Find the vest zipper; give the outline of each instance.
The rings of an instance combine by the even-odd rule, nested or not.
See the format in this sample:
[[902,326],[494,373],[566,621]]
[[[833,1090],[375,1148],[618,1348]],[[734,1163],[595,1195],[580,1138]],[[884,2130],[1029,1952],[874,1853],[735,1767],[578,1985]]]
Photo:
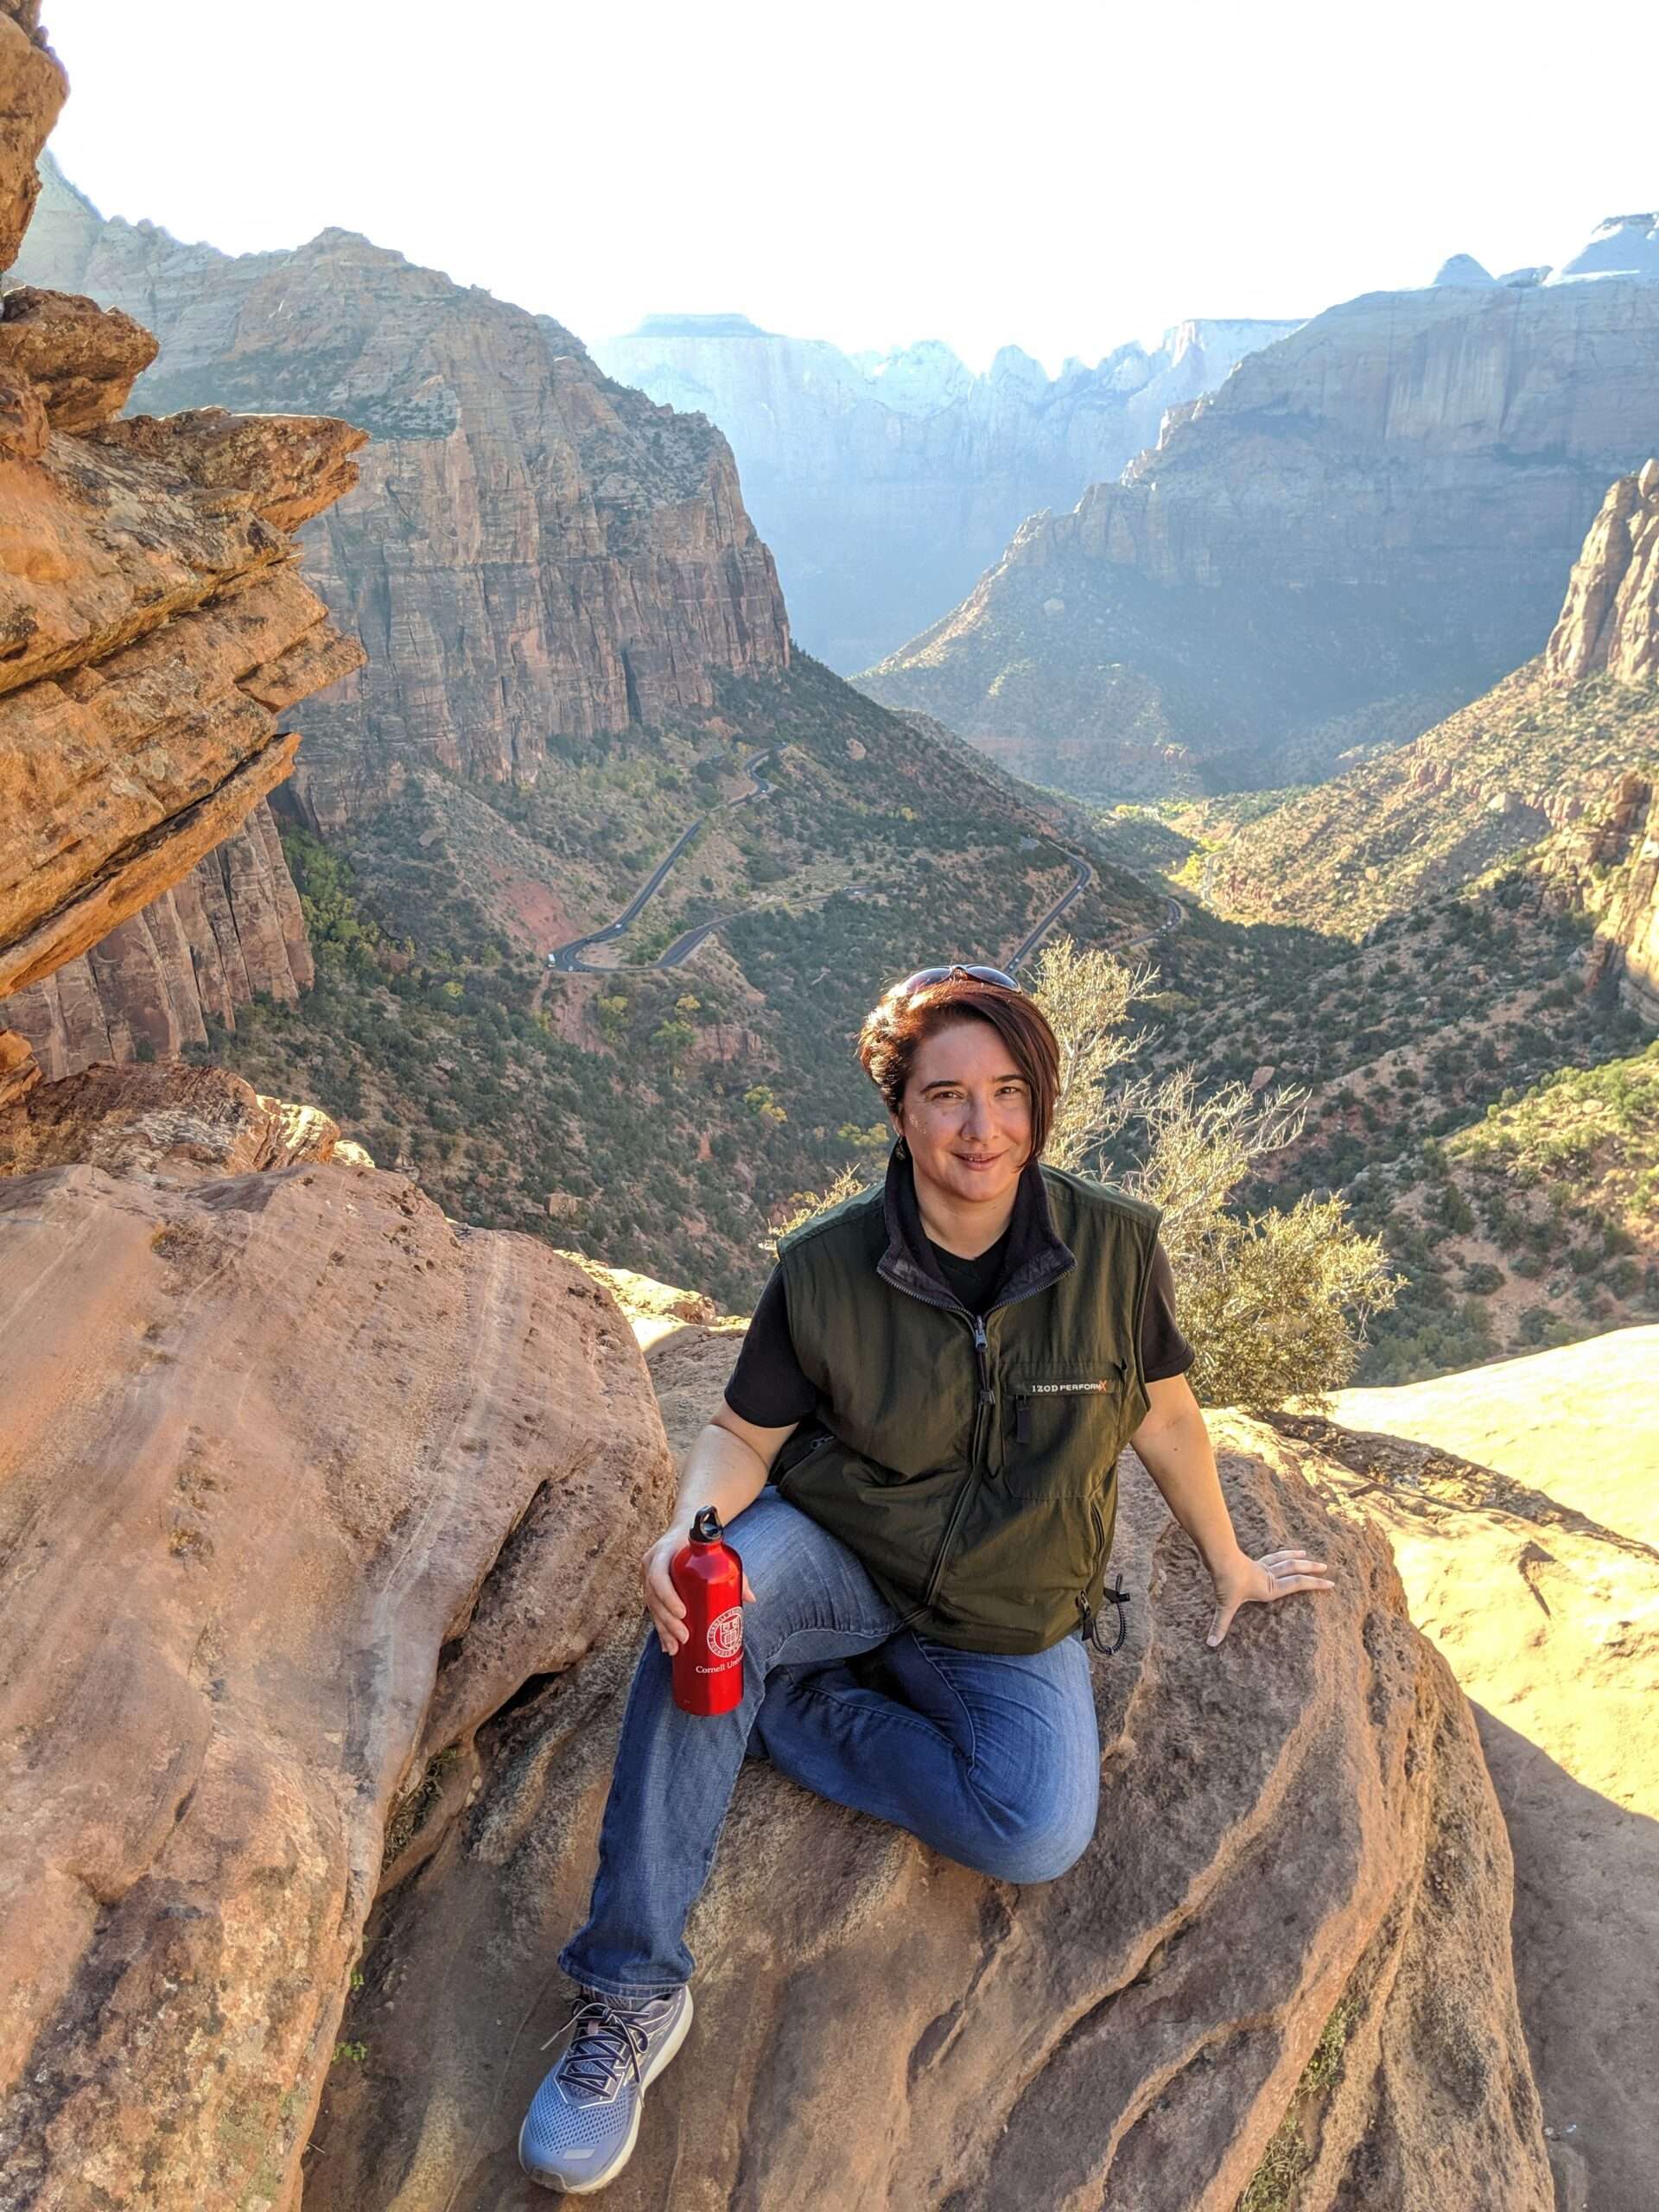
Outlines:
[[[969,1465],[950,1512],[931,1568],[922,1600],[901,1626],[925,1613],[931,1605],[948,1563],[950,1548],[980,1465],[981,1447],[996,1399],[990,1387],[986,1317],[973,1315],[954,1297],[934,1298],[899,1282],[893,1285],[922,1302],[960,1315],[971,1323],[976,1358],[977,1399]],[[997,1299],[987,1313],[995,1312],[1051,1287],[1049,1283],[1039,1283],[1010,1299]]]
[[964,1477],[941,1539],[921,1602],[924,1611],[932,1605],[948,1560],[950,1548],[977,1473],[988,1434],[990,1409],[995,1408],[995,1395],[990,1386],[988,1341],[984,1317],[971,1315],[977,1384],[977,1396],[969,1471]]

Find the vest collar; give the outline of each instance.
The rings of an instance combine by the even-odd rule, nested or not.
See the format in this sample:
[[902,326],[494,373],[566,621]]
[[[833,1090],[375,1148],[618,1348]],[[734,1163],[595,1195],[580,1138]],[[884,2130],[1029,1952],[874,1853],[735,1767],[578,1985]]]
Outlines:
[[[992,1304],[993,1309],[1045,1289],[1077,1265],[1074,1255],[1055,1230],[1040,1166],[1033,1160],[1021,1171],[1011,1217],[1004,1281]],[[934,1264],[921,1221],[911,1161],[894,1147],[888,1159],[882,1211],[888,1243],[875,1271],[893,1287],[931,1304],[960,1308],[960,1302]]]

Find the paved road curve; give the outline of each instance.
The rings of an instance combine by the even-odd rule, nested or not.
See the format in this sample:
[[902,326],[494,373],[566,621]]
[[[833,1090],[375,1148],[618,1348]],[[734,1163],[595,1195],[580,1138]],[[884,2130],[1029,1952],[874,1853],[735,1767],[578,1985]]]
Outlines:
[[[772,756],[771,747],[742,764],[753,780],[752,789],[693,822],[681,835],[661,862],[624,910],[607,925],[551,949],[546,956],[547,967],[558,972],[620,973],[623,969],[591,964],[582,957],[588,948],[616,939],[632,925],[652,898],[656,895],[677,858],[715,811],[747,804],[754,798],[770,794],[773,787],[756,772]],[[733,918],[729,915],[709,921],[674,942],[657,962],[641,964],[652,968],[679,965],[707,933]]]

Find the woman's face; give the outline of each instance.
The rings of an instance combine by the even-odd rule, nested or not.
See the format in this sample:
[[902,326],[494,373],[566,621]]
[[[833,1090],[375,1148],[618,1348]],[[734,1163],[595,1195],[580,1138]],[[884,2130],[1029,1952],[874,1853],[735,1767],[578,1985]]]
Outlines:
[[1008,1198],[1031,1153],[1032,1103],[1029,1086],[997,1031],[988,1021],[970,1016],[953,1022],[924,1040],[916,1052],[894,1127],[906,1139],[918,1182],[932,1185],[957,1201],[988,1202]]

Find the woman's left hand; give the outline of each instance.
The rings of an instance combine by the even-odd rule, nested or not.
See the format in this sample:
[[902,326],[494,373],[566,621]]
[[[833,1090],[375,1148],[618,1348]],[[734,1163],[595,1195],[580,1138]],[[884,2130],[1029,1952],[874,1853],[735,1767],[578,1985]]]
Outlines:
[[1298,1591],[1334,1588],[1334,1583],[1325,1576],[1325,1565],[1300,1548],[1276,1551],[1254,1561],[1240,1551],[1236,1560],[1213,1576],[1217,1610],[1206,1642],[1212,1649],[1223,1641],[1240,1606],[1249,1602],[1273,1603]]

